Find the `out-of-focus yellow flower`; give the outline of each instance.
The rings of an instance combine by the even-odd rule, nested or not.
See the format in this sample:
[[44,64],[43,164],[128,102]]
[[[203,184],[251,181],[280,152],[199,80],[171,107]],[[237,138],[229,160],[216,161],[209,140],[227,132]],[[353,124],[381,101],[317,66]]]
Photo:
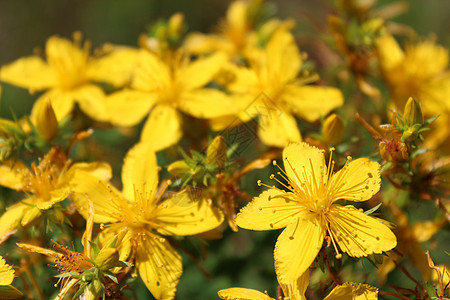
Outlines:
[[[64,153],[58,148],[52,148],[37,164],[33,162],[31,168],[27,168],[24,163],[18,161],[14,163],[9,162],[0,166],[0,185],[26,193],[28,196],[19,202],[8,207],[6,211],[0,218],[0,222],[2,225],[0,229],[0,238],[15,228],[20,224],[25,227],[41,216],[44,211],[48,210],[58,203],[64,200],[69,194],[70,190],[69,183],[74,171],[80,169],[90,173],[97,178],[109,179],[111,176],[111,168],[106,164],[98,162],[92,163],[79,163],[71,164]],[[57,209],[49,215],[54,221],[63,222]]]
[[[291,33],[284,29],[279,29],[273,35],[264,49],[253,52],[250,58],[250,68],[230,66],[230,70],[235,74],[235,79],[227,87],[232,94],[233,99],[239,109],[238,117],[245,123],[255,117],[259,117],[258,124],[258,134],[263,143],[271,146],[284,147],[290,142],[302,140],[294,115],[298,116],[310,122],[315,121],[329,113],[333,109],[343,104],[343,95],[338,89],[330,87],[307,85],[305,83],[316,80],[315,76],[304,78],[298,76],[303,62],[301,56]],[[222,125],[216,123],[215,129],[223,129]],[[225,126],[230,124],[224,122]]]
[[430,132],[434,135],[429,135],[426,139],[427,144],[433,147],[448,139],[449,132],[450,106],[450,72],[448,68],[449,57],[448,52],[444,47],[437,45],[432,40],[427,40],[414,44],[407,45],[403,51],[393,36],[385,35],[378,39],[376,43],[380,66],[383,76],[391,92],[392,99],[398,109],[402,110],[410,96],[421,102],[421,106],[425,119],[439,115],[439,117],[434,123]]
[[55,36],[48,38],[46,45],[46,61],[36,55],[20,59],[8,65],[3,66],[0,71],[0,80],[15,85],[35,91],[48,90],[37,101],[32,112],[33,117],[37,114],[37,107],[49,97],[59,122],[70,113],[76,101],[85,114],[96,120],[107,121],[108,117],[104,102],[104,94],[101,88],[93,84],[94,81],[111,83],[115,85],[121,85],[128,81],[136,55],[136,50],[129,48],[117,48],[109,54],[99,59],[94,59],[89,57],[90,44],[86,42],[81,48],[81,34],[77,32],[74,36],[74,43],[66,39]]
[[122,173],[123,192],[121,193],[108,183],[82,171],[76,172],[73,179],[74,185],[73,200],[81,214],[87,219],[89,215],[85,196],[92,200],[95,211],[94,221],[100,223],[111,223],[100,235],[100,242],[105,245],[119,232],[124,229],[126,233],[119,247],[120,257],[123,261],[128,257],[132,249],[136,255],[135,264],[143,281],[156,299],[174,299],[177,282],[182,272],[181,258],[163,235],[192,235],[208,231],[223,223],[223,214],[204,200],[193,201],[188,191],[184,190],[165,200],[161,200],[163,192],[156,193],[158,181],[156,157],[151,144],[141,143],[130,150],[125,158]]
[[276,273],[279,281],[283,283],[293,282],[308,269],[313,262],[321,248],[327,232],[337,253],[336,258],[341,258],[338,247],[344,252],[353,257],[359,257],[390,250],[396,246],[396,237],[389,228],[377,219],[368,215],[351,205],[344,206],[334,203],[341,199],[358,202],[369,200],[380,188],[380,165],[366,158],[360,158],[350,162],[351,157],[340,171],[333,173],[334,163],[331,159],[327,167],[322,151],[305,143],[292,143],[283,150],[283,158],[285,169],[277,173],[285,182],[277,179],[273,173],[270,177],[283,186],[287,191],[272,187],[254,199],[250,204],[243,208],[236,218],[237,225],[243,228],[254,230],[272,230],[286,227],[279,237],[274,252]]
[[255,31],[256,24],[254,18],[264,10],[264,5],[263,1],[255,0],[257,1],[235,1],[231,3],[227,11],[225,19],[220,22],[218,26],[218,32],[215,34],[192,33],[187,36],[184,46],[188,53],[201,54],[210,53],[218,51],[226,53],[232,59],[237,59],[258,46],[258,42],[265,41],[278,28],[283,27],[289,29],[293,27],[295,23],[291,20],[283,21],[272,19],[261,25],[258,31]]
[[[336,286],[323,300],[340,300],[344,299],[359,300],[374,300],[378,299],[378,288],[365,284],[349,282],[346,282],[341,285]],[[267,292],[263,293],[255,290],[243,288],[229,288],[218,291],[218,294],[220,298],[228,300],[276,300],[268,295]],[[284,296],[284,298],[278,298],[279,300],[283,299],[296,300],[306,300],[305,292],[309,283],[309,269],[293,283],[289,284],[284,284],[280,283]]]
[[21,292],[13,286],[11,285],[13,281],[14,277],[14,270],[7,264],[6,263],[2,256],[0,256],[0,298],[3,299],[15,299],[19,298],[23,296],[22,292]]

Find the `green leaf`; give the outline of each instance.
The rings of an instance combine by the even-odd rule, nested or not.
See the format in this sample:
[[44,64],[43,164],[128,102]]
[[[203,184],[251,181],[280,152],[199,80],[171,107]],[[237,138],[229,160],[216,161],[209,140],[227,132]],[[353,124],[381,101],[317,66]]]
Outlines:
[[382,204],[381,201],[378,205],[364,212],[366,215],[370,215],[376,211]]

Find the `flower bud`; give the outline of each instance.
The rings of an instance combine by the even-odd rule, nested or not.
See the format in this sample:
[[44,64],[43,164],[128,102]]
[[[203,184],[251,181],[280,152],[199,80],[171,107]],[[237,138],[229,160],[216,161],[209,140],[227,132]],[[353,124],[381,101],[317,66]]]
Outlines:
[[174,37],[178,37],[178,38],[182,35],[184,28],[184,15],[181,13],[176,13],[170,17],[168,24],[169,36]]
[[167,171],[172,175],[178,177],[182,177],[187,173],[190,171],[190,167],[186,164],[186,162],[182,160],[179,160],[172,163],[167,167]]
[[222,136],[216,136],[209,146],[208,145],[206,156],[206,164],[208,165],[212,165],[219,169],[223,168],[227,159],[226,151],[227,149],[226,145],[225,140]]
[[422,111],[420,105],[416,100],[411,97],[410,97],[407,102],[404,108],[403,118],[406,124],[410,127],[414,125],[415,124],[423,124],[424,121]]
[[100,270],[105,271],[116,266],[119,260],[119,254],[116,248],[105,248],[101,249],[94,261],[96,265]]
[[38,130],[40,136],[46,140],[50,140],[54,138],[58,131],[58,122],[55,113],[53,109],[49,97],[43,102],[38,104],[36,117],[35,124]]
[[322,126],[323,136],[324,141],[327,145],[332,146],[339,144],[342,140],[344,136],[345,132],[345,129],[343,121],[337,114],[331,114],[329,117],[328,116]]
[[96,279],[87,285],[84,289],[84,299],[87,300],[96,300],[102,295],[103,291],[103,285],[100,280]]

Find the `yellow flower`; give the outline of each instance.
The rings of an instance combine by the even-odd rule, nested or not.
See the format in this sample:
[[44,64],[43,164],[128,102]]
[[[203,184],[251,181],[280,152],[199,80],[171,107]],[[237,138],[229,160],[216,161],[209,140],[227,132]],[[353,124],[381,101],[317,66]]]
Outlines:
[[225,61],[225,55],[217,54],[191,62],[185,57],[180,57],[180,52],[168,62],[164,62],[157,55],[143,49],[139,53],[135,73],[131,84],[132,90],[128,89],[112,94],[107,101],[108,110],[113,124],[120,126],[131,126],[136,124],[150,113],[141,134],[141,142],[151,142],[156,151],[166,148],[176,143],[182,136],[180,111],[198,118],[211,118],[221,116],[234,110],[232,104],[225,94],[216,89],[204,87],[220,69]]
[[81,49],[81,35],[77,32],[74,43],[66,39],[55,36],[48,38],[46,45],[46,61],[36,55],[23,58],[1,68],[0,73],[0,80],[15,85],[35,91],[48,90],[37,101],[32,112],[33,116],[37,114],[36,107],[40,105],[45,99],[50,98],[58,121],[60,121],[70,113],[76,101],[85,114],[96,120],[105,121],[109,118],[104,103],[104,94],[101,88],[90,82],[100,81],[118,85],[125,83],[129,76],[135,58],[136,50],[124,48],[119,48],[110,54],[98,59],[93,59],[89,57],[90,44],[86,42]]
[[95,212],[94,221],[100,223],[111,223],[100,235],[100,242],[106,244],[121,230],[127,231],[119,248],[121,261],[126,259],[132,250],[136,255],[135,264],[143,281],[156,299],[170,299],[174,298],[176,286],[182,271],[181,258],[163,235],[192,235],[208,231],[220,225],[223,220],[223,216],[218,209],[214,208],[204,200],[193,201],[189,192],[185,190],[175,194],[167,200],[161,200],[163,190],[157,195],[157,189],[158,181],[156,157],[151,146],[145,143],[140,143],[130,150],[125,158],[122,173],[123,192],[121,193],[107,182],[100,180],[85,172],[76,172],[73,181],[74,190],[73,195],[74,202],[80,212],[87,219],[89,215],[86,203],[86,196],[93,201]]
[[[56,286],[62,281],[61,285],[61,289],[55,300],[60,300],[64,299],[66,295],[76,284],[80,285],[78,293],[84,293],[84,299],[89,300],[97,300],[104,292],[104,284],[105,275],[110,277],[115,277],[114,273],[109,270],[118,265],[119,261],[118,252],[116,248],[116,242],[124,237],[122,233],[114,237],[116,239],[114,245],[109,246],[99,249],[96,243],[92,243],[92,234],[95,212],[91,201],[88,200],[89,212],[89,218],[87,219],[86,230],[82,238],[82,244],[85,246],[83,252],[71,251],[68,247],[64,247],[53,241],[55,247],[59,251],[55,251],[29,244],[18,243],[17,246],[27,251],[42,254],[48,256],[54,263],[54,265],[48,265],[58,268],[58,271],[61,275]],[[124,266],[130,264],[120,263]],[[92,246],[95,247],[92,252]]]
[[[272,146],[283,147],[292,141],[301,141],[301,136],[294,115],[298,116],[310,122],[315,121],[343,104],[343,96],[339,90],[331,87],[305,85],[303,84],[317,79],[313,76],[306,78],[298,77],[303,62],[293,37],[287,30],[280,28],[272,36],[263,50],[253,52],[250,58],[250,68],[230,66],[230,70],[234,72],[235,78],[227,87],[233,95],[235,104],[240,108],[239,116],[242,121],[246,122],[255,117],[259,117],[258,134],[263,143]],[[222,129],[220,125],[214,129]]]
[[[91,173],[99,178],[109,179],[111,176],[111,171],[109,166],[103,163],[77,163],[73,164],[68,160],[63,152],[58,148],[53,148],[36,164],[33,162],[29,170],[24,163],[18,161],[13,164],[10,162],[0,166],[0,185],[26,193],[28,196],[19,202],[8,207],[6,211],[0,218],[0,222],[2,225],[0,229],[0,238],[7,234],[19,225],[25,226],[29,225],[34,221],[41,216],[44,211],[48,210],[58,203],[66,199],[70,192],[69,183],[73,173],[76,169],[81,169]],[[60,210],[62,207],[53,211],[49,216],[59,223],[64,222]]]
[[[335,287],[323,300],[339,300],[343,299],[360,300],[374,300],[378,299],[378,289],[374,287],[365,284],[349,282],[346,282],[341,285]],[[276,300],[267,295],[267,292],[263,293],[255,290],[242,288],[229,288],[218,291],[219,298],[230,300]],[[284,296],[282,299],[291,300],[306,300],[305,293],[307,287],[309,283],[309,271],[307,271],[292,284],[284,284],[280,283]]]
[[313,262],[322,246],[324,238],[327,232],[337,253],[336,258],[342,257],[337,246],[344,252],[353,257],[358,257],[389,250],[396,246],[396,237],[388,227],[375,218],[367,215],[351,205],[343,206],[334,202],[343,199],[357,202],[369,200],[380,188],[380,165],[366,158],[362,158],[349,162],[339,171],[333,174],[334,162],[330,161],[327,168],[323,154],[319,149],[304,143],[292,143],[283,150],[284,172],[281,168],[279,174],[287,183],[278,180],[272,173],[271,177],[283,185],[288,191],[272,187],[257,197],[237,215],[236,222],[240,227],[255,230],[272,230],[286,227],[279,237],[274,251],[275,267],[279,281],[283,283],[295,281]]
[[449,57],[448,50],[430,40],[426,40],[418,43],[409,45],[403,50],[392,36],[386,35],[378,39],[376,44],[382,74],[390,90],[392,99],[398,109],[402,110],[405,105],[407,100],[412,97],[421,102],[421,107],[426,118],[441,115],[434,123],[433,136],[428,142],[435,145],[448,139],[449,130],[447,125],[450,117],[450,103],[448,99],[450,95],[450,71],[448,68]]
[[10,284],[13,282],[14,276],[14,270],[7,264],[6,263],[2,256],[0,256],[0,298],[3,299],[15,299],[19,298],[23,296],[22,292],[21,292],[13,286]]

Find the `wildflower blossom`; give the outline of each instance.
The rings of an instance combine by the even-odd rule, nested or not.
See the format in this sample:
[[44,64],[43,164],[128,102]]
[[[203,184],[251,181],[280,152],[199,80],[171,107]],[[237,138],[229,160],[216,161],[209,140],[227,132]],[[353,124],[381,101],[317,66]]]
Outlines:
[[225,94],[216,89],[204,87],[212,80],[214,75],[219,71],[225,61],[225,55],[215,54],[205,58],[200,58],[193,62],[179,53],[167,63],[149,51],[142,49],[138,55],[136,68],[130,89],[126,89],[112,94],[107,101],[107,106],[111,123],[120,126],[131,126],[140,122],[145,116],[149,114],[141,135],[141,142],[151,142],[156,151],[166,148],[176,143],[182,136],[180,111],[198,118],[211,118],[221,116],[234,110],[232,104]]
[[281,283],[294,282],[313,262],[322,246],[323,240],[327,233],[337,253],[336,258],[343,257],[338,248],[350,256],[359,257],[390,250],[396,246],[396,237],[388,227],[375,218],[367,215],[351,205],[344,206],[334,203],[338,200],[343,199],[357,202],[369,200],[380,188],[380,167],[378,163],[362,158],[351,161],[351,157],[340,171],[333,173],[334,164],[331,160],[327,168],[323,153],[318,149],[305,143],[292,143],[283,150],[284,172],[281,168],[277,174],[287,182],[278,181],[272,173],[271,177],[283,185],[288,191],[281,190],[273,186],[256,198],[237,215],[236,222],[240,227],[255,230],[272,230],[286,227],[279,237],[274,252],[276,273]]
[[[286,29],[280,28],[272,36],[263,50],[253,51],[249,59],[250,68],[233,66],[229,68],[236,78],[226,86],[239,109],[238,116],[244,123],[255,117],[259,117],[258,134],[264,144],[272,146],[283,147],[293,141],[301,141],[301,136],[294,115],[311,122],[316,120],[343,104],[343,96],[338,89],[330,87],[308,85],[304,84],[316,80],[315,76],[298,77],[303,63],[302,59],[293,37]],[[215,129],[224,129],[217,121]],[[226,121],[223,125],[229,125]]]
[[107,82],[120,85],[127,81],[135,58],[136,50],[125,48],[117,49],[110,54],[96,60],[89,57],[90,44],[86,42],[81,48],[81,34],[77,33],[74,36],[74,43],[66,39],[55,36],[48,38],[46,45],[46,61],[36,55],[20,59],[8,65],[3,66],[0,71],[0,80],[21,87],[30,89],[31,92],[36,91],[47,90],[37,101],[31,115],[35,116],[39,106],[49,97],[59,122],[70,113],[77,102],[81,110],[95,120],[106,121],[108,117],[104,102],[104,94],[101,88],[91,82],[96,81]]
[[108,183],[83,172],[76,172],[73,180],[74,188],[73,198],[78,210],[87,219],[89,215],[86,205],[86,196],[93,201],[95,212],[94,221],[102,223],[109,223],[100,236],[100,241],[105,244],[120,231],[124,229],[126,233],[119,248],[121,259],[125,259],[133,249],[136,256],[135,264],[144,283],[154,296],[158,299],[172,299],[182,270],[181,258],[163,235],[192,235],[208,231],[221,224],[223,216],[218,209],[211,207],[205,200],[193,201],[188,191],[184,190],[163,201],[161,192],[158,196],[156,190],[158,183],[156,157],[150,144],[140,143],[129,151],[125,159],[122,174],[123,189],[122,193]]
[[[66,157],[60,148],[52,148],[37,164],[33,162],[28,169],[23,162],[19,161],[14,163],[10,162],[0,166],[0,185],[26,193],[27,197],[7,208],[6,212],[0,217],[0,222],[2,225],[0,229],[0,237],[2,237],[19,225],[25,226],[29,225],[43,214],[44,211],[48,210],[66,198],[70,193],[69,182],[75,169],[82,169],[100,178],[109,179],[111,171],[108,165],[99,162],[91,163],[78,163],[72,164]],[[58,223],[63,223],[64,217],[62,211],[62,207],[52,210],[51,217]]]

